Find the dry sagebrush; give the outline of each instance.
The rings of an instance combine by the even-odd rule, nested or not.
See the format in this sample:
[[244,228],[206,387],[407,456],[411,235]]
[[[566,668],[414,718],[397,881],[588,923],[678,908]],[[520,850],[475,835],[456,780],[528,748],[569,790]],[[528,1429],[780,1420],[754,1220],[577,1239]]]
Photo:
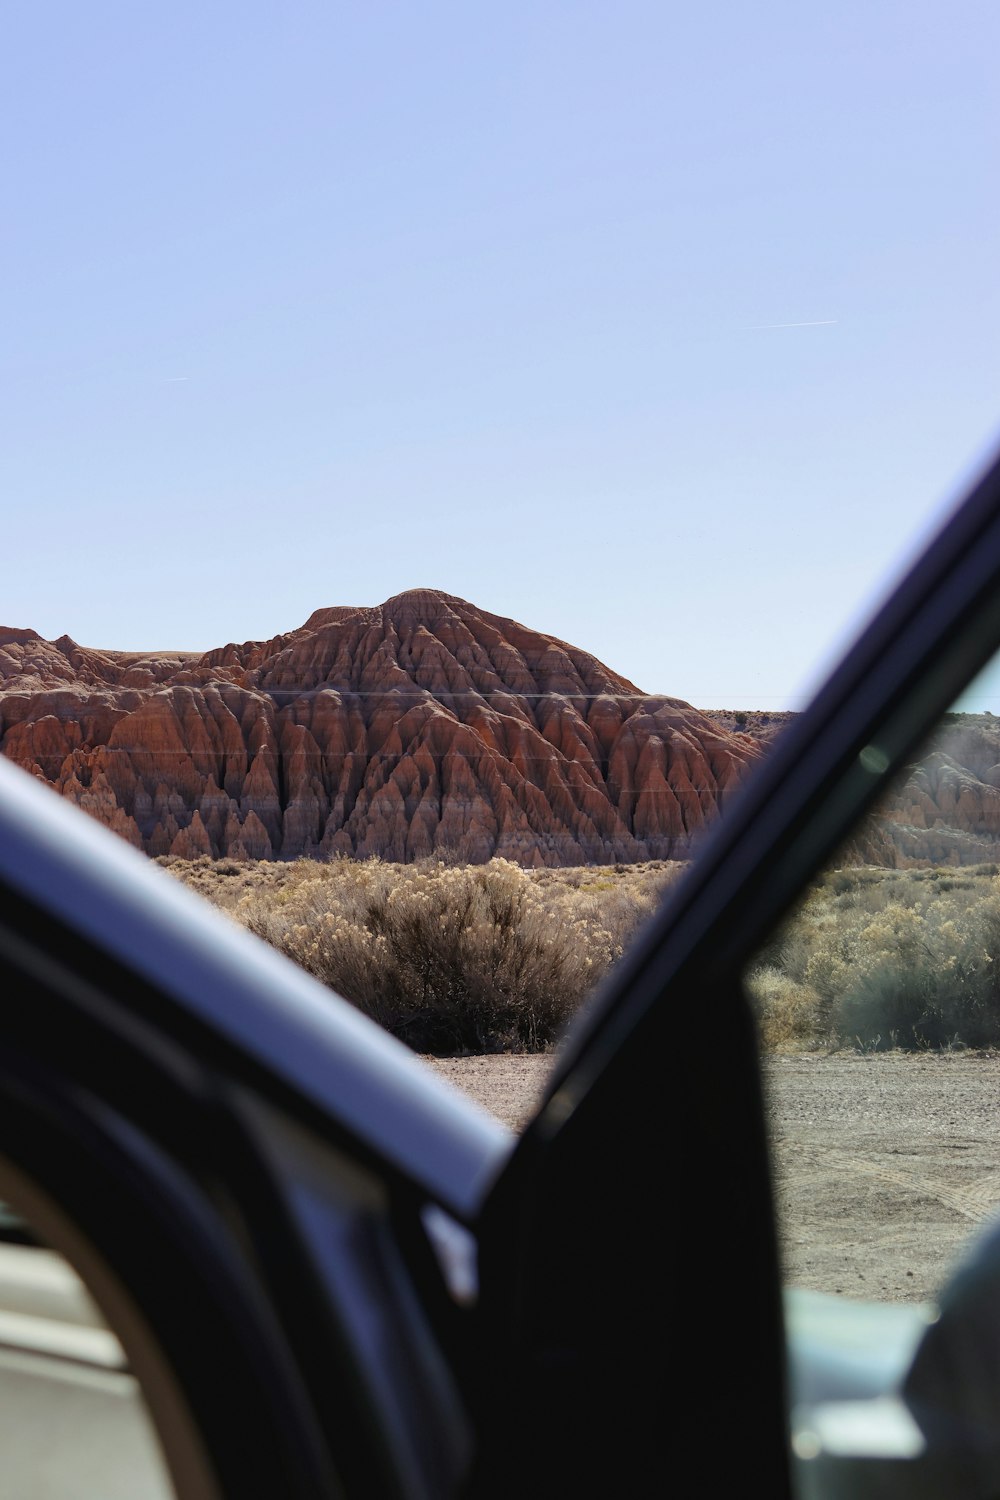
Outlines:
[[959,1046],[980,1048],[1000,1046],[1000,879],[995,865],[960,870],[942,869],[910,870],[846,869],[829,872],[753,964],[746,978],[766,1049],[779,1050],[819,1044],[877,1050],[896,1048],[919,1050]]
[[[161,860],[178,876],[419,1051],[446,1053],[545,1049],[623,950],[681,867],[666,865],[528,871],[500,859],[481,866],[446,867],[432,860],[404,867],[378,861],[213,862]],[[846,1047],[868,1050],[1000,1046],[1000,874],[991,865],[964,869],[891,870],[856,866],[830,871],[816,883],[795,914],[758,953],[745,978],[766,1051]]]
[[448,867],[431,860],[403,867],[378,861],[242,865],[233,861],[169,862],[174,873],[418,1051],[442,1053],[545,1049],[627,944],[640,921],[656,906],[662,886],[674,873],[669,866],[530,872],[499,858],[481,866]]

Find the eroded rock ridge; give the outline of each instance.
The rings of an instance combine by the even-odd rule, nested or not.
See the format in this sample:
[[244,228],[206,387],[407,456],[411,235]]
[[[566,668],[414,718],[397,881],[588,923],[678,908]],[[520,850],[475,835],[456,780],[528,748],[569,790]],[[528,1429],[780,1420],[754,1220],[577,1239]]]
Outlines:
[[[946,714],[928,743],[895,781],[851,844],[839,856],[846,863],[864,863],[900,867],[934,865],[971,866],[1000,863],[1000,720],[990,712]],[[709,711],[706,715],[720,728],[737,729],[754,738],[764,751],[797,715],[789,713]]]
[[405,592],[378,606],[321,608],[301,628],[264,642],[233,644],[205,653],[131,653],[82,648],[67,636],[49,642],[30,630],[0,629],[0,751],[149,855],[273,858],[352,856],[407,861],[433,854],[476,863],[498,854],[526,865],[567,865],[684,857],[762,751],[753,737],[723,727],[676,698],[649,696],[582,650],[429,588]]

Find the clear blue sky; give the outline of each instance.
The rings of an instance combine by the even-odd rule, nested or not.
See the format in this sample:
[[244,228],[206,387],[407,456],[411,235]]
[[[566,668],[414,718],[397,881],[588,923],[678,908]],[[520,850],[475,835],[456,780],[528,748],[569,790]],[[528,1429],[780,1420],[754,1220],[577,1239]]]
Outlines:
[[203,648],[292,629],[319,605],[377,602],[409,586],[436,586],[588,648],[645,687],[711,706],[797,707],[817,661],[1000,436],[1000,180],[997,0],[682,5],[653,0],[475,3],[55,3],[38,2],[5,15],[0,114],[3,189],[0,485],[4,544],[0,621],[103,646]]

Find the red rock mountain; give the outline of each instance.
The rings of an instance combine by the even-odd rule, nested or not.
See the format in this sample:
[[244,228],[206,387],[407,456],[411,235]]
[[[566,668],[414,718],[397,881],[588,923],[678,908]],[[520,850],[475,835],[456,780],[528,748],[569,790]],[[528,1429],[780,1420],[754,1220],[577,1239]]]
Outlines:
[[148,854],[277,858],[377,855],[402,862],[435,853],[475,863],[497,854],[531,866],[683,857],[762,751],[751,736],[729,731],[676,698],[650,697],[582,650],[434,590],[411,590],[372,608],[340,607],[317,610],[301,628],[267,641],[231,645],[204,654],[130,653],[82,648],[66,635],[50,643],[30,630],[0,629],[0,750]]

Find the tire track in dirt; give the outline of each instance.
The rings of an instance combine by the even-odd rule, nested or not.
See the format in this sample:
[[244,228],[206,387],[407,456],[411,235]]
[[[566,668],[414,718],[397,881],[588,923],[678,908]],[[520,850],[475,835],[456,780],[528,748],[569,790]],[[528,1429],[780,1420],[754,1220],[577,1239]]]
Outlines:
[[825,1153],[827,1169],[838,1168],[848,1173],[858,1173],[910,1193],[931,1197],[974,1222],[979,1223],[992,1216],[1000,1205],[1000,1175],[993,1173],[966,1186],[954,1184],[920,1170],[886,1166],[875,1157],[863,1157],[832,1149]]
[[[969,1184],[961,1185],[918,1168],[886,1164],[876,1155],[859,1155],[833,1146],[798,1146],[794,1165],[786,1165],[785,1176],[790,1184],[793,1177],[800,1190],[813,1182],[820,1191],[833,1175],[845,1180],[860,1175],[910,1194],[930,1197],[975,1223],[982,1222],[1000,1211],[1000,1171],[990,1173]],[[803,1169],[803,1158],[808,1158],[810,1170],[806,1173]]]

